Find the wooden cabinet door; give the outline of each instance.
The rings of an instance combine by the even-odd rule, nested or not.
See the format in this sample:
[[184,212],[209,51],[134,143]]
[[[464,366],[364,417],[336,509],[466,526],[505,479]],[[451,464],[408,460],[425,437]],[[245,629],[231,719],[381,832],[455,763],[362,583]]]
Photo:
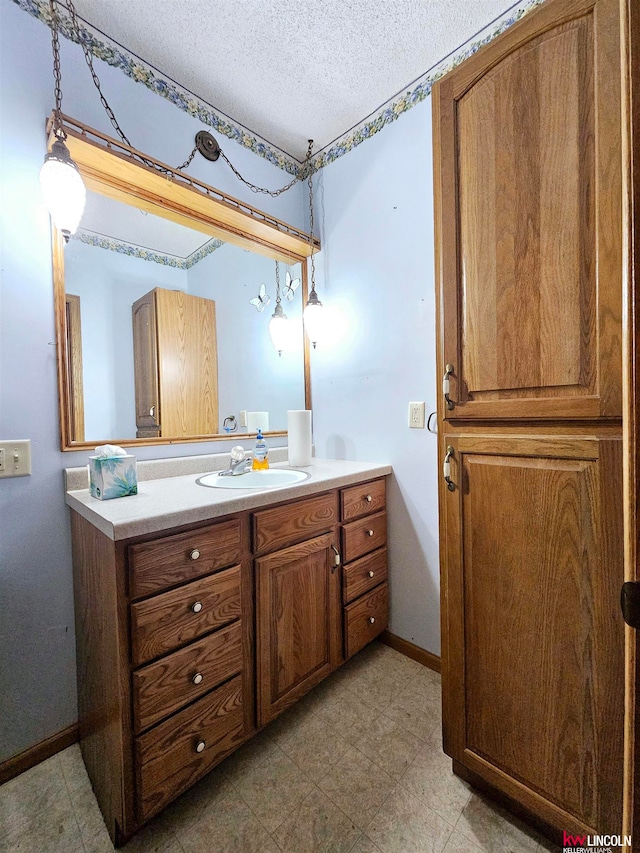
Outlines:
[[160,435],[160,410],[159,401],[156,318],[154,291],[150,291],[133,304],[132,310],[136,419],[137,437],[153,437]]
[[341,625],[340,568],[335,566],[332,545],[336,541],[333,534],[326,534],[256,560],[257,612],[257,660],[258,724],[263,725],[276,716],[332,671],[340,663]]
[[441,368],[451,365],[450,396],[455,406],[444,410],[444,419],[587,418],[621,416],[621,117],[619,0],[550,0],[445,77],[433,88],[437,272],[443,346]]
[[453,451],[451,476],[456,490],[443,490],[443,674],[445,751],[457,762],[556,828],[579,833],[619,833],[622,819],[624,680],[624,628],[618,608],[623,572],[621,438],[542,436],[534,438],[496,434],[492,436],[443,436]]
[[161,436],[166,437],[208,435],[218,433],[218,381],[215,302],[178,291],[155,289],[156,300],[160,394],[162,405]]

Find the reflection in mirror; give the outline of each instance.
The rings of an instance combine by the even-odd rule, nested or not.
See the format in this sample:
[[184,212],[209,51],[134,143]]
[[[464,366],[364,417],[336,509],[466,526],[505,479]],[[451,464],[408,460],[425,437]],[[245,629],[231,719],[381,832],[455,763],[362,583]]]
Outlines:
[[[292,301],[281,300],[286,314],[294,329],[291,349],[279,357],[271,342],[267,326],[275,307],[275,262],[267,257],[90,191],[81,228],[64,249],[68,414],[72,441],[93,443],[139,438],[173,439],[223,433],[223,425],[238,424],[237,433],[247,432],[240,424],[240,411],[268,411],[270,431],[286,430],[287,410],[305,408],[304,350],[301,318],[303,289],[299,287]],[[271,302],[261,313],[251,303],[263,284]],[[300,264],[279,264],[282,284],[287,270],[294,279],[301,276]]]

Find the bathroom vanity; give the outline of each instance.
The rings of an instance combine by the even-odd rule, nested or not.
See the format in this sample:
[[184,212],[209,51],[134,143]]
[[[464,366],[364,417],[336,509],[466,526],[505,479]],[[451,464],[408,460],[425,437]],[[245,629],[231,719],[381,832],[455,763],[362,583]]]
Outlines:
[[123,843],[155,814],[386,628],[388,608],[385,483],[390,466],[315,459],[308,479],[291,487],[264,490],[204,488],[192,474],[139,482],[139,495],[105,502],[91,498],[86,489],[68,491],[73,547],[80,731],[82,755],[113,842]]

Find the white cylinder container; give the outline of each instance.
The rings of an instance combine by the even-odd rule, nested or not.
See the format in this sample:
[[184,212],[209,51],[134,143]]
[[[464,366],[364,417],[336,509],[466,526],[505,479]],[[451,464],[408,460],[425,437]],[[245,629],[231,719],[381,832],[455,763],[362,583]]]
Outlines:
[[304,467],[312,464],[312,410],[289,410],[287,414],[288,418],[288,459],[290,467]]
[[247,414],[247,428],[250,433],[255,433],[259,429],[263,432],[269,431],[269,412],[255,412],[249,411]]

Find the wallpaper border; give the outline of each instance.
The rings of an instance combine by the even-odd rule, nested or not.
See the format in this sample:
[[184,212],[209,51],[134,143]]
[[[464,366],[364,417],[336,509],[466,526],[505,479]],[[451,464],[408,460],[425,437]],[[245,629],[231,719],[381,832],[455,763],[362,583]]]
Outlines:
[[[288,173],[302,180],[307,177],[300,161],[257,136],[240,124],[223,115],[205,101],[182,87],[121,45],[105,36],[105,42],[88,29],[82,28],[80,34],[94,56],[119,69],[131,79],[167,99],[180,109]],[[330,164],[372,137],[429,96],[435,82],[485,45],[504,32],[531,10],[542,4],[545,0],[526,0],[509,9],[500,17],[464,43],[410,84],[404,93],[395,95],[355,126],[321,149],[312,159],[313,173]],[[44,0],[11,0],[20,8],[49,26],[50,22],[49,4]],[[74,42],[78,41],[68,18],[64,17],[60,25],[63,35]]]

